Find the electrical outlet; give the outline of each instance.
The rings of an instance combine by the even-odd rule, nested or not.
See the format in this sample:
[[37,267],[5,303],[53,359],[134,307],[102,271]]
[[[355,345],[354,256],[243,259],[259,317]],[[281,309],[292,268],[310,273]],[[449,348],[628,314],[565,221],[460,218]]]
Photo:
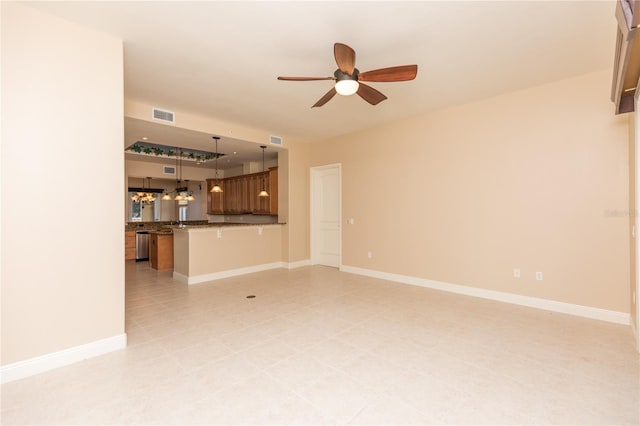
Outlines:
[[347,222],[349,225],[353,225],[355,223],[355,219],[353,218],[349,218],[347,221]]
[[370,251],[368,251],[367,256],[367,257],[371,259],[373,257],[373,253]]
[[535,275],[535,279],[538,281],[542,281],[543,279],[543,273],[541,272],[536,272]]
[[513,277],[515,278],[519,278],[521,277],[521,273],[520,269],[513,269]]

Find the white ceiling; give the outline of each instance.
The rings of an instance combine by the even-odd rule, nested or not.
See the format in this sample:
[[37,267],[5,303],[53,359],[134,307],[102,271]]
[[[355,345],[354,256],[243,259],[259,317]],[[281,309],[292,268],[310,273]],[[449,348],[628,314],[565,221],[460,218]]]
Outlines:
[[[164,2],[36,2],[35,7],[124,39],[125,97],[174,111],[191,112],[263,129],[282,136],[296,136],[311,141],[317,141],[432,110],[609,67],[612,63],[615,40],[614,1],[558,1],[384,2],[213,2]],[[331,88],[331,81],[301,82],[278,82],[277,76],[331,76],[336,67],[333,57],[334,42],[343,42],[354,48],[357,54],[356,65],[361,71],[403,64],[419,64],[418,77],[412,82],[370,84],[388,96],[387,100],[373,107],[356,96],[347,97],[337,96],[320,109],[310,107]]]

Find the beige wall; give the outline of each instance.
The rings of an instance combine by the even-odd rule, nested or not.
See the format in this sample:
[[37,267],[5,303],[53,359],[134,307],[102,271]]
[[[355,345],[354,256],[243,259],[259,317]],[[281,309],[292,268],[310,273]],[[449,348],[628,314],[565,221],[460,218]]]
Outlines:
[[[172,179],[174,180],[178,177],[163,174],[163,165],[173,166],[176,167],[175,160],[168,160],[164,164],[152,162],[125,160],[125,170],[128,177],[134,177],[138,178],[149,177],[161,179]],[[215,173],[213,169],[204,168],[189,166],[183,164],[182,171],[182,180],[199,181],[205,181],[209,178],[212,178]],[[219,177],[221,174],[219,171]]]
[[[629,224],[627,216],[610,212],[628,210],[628,126],[626,117],[615,116],[609,97],[611,71],[602,71],[427,114],[311,146],[312,166],[342,162],[343,219],[355,218],[355,225],[343,225],[343,264],[357,267],[625,312],[629,312]],[[535,271],[543,271],[544,281],[534,281]],[[520,268],[523,277],[513,279],[513,268]],[[367,251],[373,251],[373,258],[367,258]],[[298,214],[309,216],[302,208]]]
[[[124,236],[122,222],[124,176],[123,133],[123,56],[122,42],[16,3],[2,2],[2,187],[2,275],[2,365],[124,334]],[[35,191],[25,208],[25,187]]]
[[[261,227],[254,226],[234,227],[223,227],[221,238],[217,236],[218,227],[202,229],[182,230],[176,230],[174,234],[174,271],[188,277],[193,277],[241,268],[267,264],[281,261],[282,234],[280,225],[266,225]],[[257,232],[262,228],[262,236]]]
[[[289,262],[296,262],[308,260],[310,256],[309,208],[310,202],[309,196],[310,180],[310,173],[309,168],[311,164],[311,145],[302,143],[294,146],[289,153],[289,203],[288,226],[285,232],[286,236],[285,244]],[[319,148],[323,145],[316,145]]]

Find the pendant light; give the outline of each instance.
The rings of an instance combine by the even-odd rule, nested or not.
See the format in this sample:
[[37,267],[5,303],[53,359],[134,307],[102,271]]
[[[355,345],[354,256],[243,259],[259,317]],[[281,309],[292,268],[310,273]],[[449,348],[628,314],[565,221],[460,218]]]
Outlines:
[[[156,197],[154,193],[152,192],[147,192],[146,194],[145,192],[145,197],[144,201],[150,202],[154,202],[156,199]],[[146,178],[149,179],[149,189],[151,189],[151,177]]]
[[180,194],[182,188],[180,187],[182,179],[182,149],[177,150],[178,152],[176,160],[176,163],[178,175],[176,181],[176,194],[174,198],[175,201],[181,201],[186,200],[186,197]]
[[[264,174],[261,178],[262,180],[262,187],[263,189],[259,192],[258,196],[261,197],[268,197],[269,195],[267,191],[266,192],[266,187],[265,183]],[[264,151],[267,147],[263,145],[261,146],[262,152],[262,158],[263,166],[262,168],[263,174],[265,170],[265,151]]]
[[222,187],[218,184],[218,140],[221,138],[218,136],[212,136],[215,141],[215,177],[216,181],[213,186],[210,192],[215,193],[222,193],[223,191]]
[[142,190],[137,192],[129,198],[134,202],[154,202],[156,198],[154,192],[146,192],[145,189],[146,179],[149,179],[149,190],[151,187],[151,178],[149,177],[147,178],[142,178],[143,181]]
[[145,187],[145,181],[143,177],[142,181],[143,180],[142,190],[135,193],[130,197],[133,202],[138,202],[142,201],[145,195],[144,191]]
[[189,180],[185,180],[186,184],[186,187],[187,195],[184,199],[187,201],[195,201],[195,198],[193,194],[193,191],[189,191]]

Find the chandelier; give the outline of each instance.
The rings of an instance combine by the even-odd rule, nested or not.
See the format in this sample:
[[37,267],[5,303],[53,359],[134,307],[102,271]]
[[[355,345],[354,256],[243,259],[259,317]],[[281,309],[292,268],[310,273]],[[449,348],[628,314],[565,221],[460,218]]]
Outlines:
[[[142,191],[137,192],[133,195],[131,196],[131,200],[134,202],[153,202],[157,199],[156,198],[155,194],[152,192],[145,192],[145,178],[143,178],[143,186]],[[148,177],[149,181],[149,190],[151,186],[151,177]]]

